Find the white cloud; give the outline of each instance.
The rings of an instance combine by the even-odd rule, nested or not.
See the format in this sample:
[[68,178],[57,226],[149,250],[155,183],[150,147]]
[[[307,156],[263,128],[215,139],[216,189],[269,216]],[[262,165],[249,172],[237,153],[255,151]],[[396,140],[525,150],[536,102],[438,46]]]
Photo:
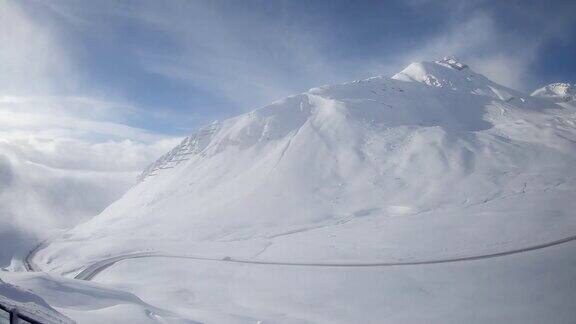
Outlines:
[[[177,139],[127,125],[127,120],[141,112],[121,99],[110,99],[97,94],[97,90],[86,92],[83,88],[83,78],[75,61],[67,49],[70,45],[60,38],[56,28],[46,20],[37,19],[22,8],[22,3],[6,0],[0,0],[0,81],[0,243],[6,238],[19,237],[18,232],[27,232],[44,235],[54,229],[68,227],[96,214],[117,198],[135,182],[135,177],[145,166],[174,145]],[[0,267],[7,261],[5,252],[0,259]],[[69,93],[80,93],[70,97]]]
[[0,116],[0,128],[6,133],[17,131],[34,131],[37,136],[42,135],[50,137],[59,136],[70,136],[86,138],[113,138],[120,139],[129,138],[145,142],[158,140],[164,137],[138,128],[128,126],[122,122],[124,118],[134,113],[134,108],[126,104],[85,97],[68,97],[8,96],[0,96],[0,108],[3,112]]
[[39,140],[31,137],[28,141],[0,141],[0,169],[2,185],[0,191],[0,204],[3,208],[2,218],[7,218],[16,224],[25,224],[34,219],[35,229],[69,226],[98,212],[120,196],[128,187],[134,184],[137,173],[154,158],[174,145],[173,141],[164,141],[148,145],[127,140],[119,142],[113,141],[93,144],[72,139]]
[[137,173],[157,157],[175,145],[179,139],[158,134],[123,124],[120,104],[90,98],[3,96],[0,100],[0,171],[4,176],[0,196],[1,215],[0,226],[4,223],[35,232],[41,232],[55,228],[67,227],[96,214],[116,199],[134,183]]
[[512,88],[522,90],[528,88],[533,83],[531,74],[530,73],[530,66],[534,59],[533,52],[525,52],[516,56],[500,54],[495,54],[484,57],[471,57],[470,61],[474,68],[491,79],[501,84],[506,85]]
[[[87,106],[75,106],[76,100],[61,100],[53,97],[45,102],[36,96],[32,99],[12,96],[10,100],[0,100],[0,216],[0,233],[8,226],[34,233],[45,233],[52,229],[69,227],[96,214],[116,199],[135,182],[136,175],[152,161],[177,143],[178,139],[153,133],[117,122],[114,114],[108,116],[105,108],[93,108],[91,103]],[[64,105],[71,102],[72,106]]]

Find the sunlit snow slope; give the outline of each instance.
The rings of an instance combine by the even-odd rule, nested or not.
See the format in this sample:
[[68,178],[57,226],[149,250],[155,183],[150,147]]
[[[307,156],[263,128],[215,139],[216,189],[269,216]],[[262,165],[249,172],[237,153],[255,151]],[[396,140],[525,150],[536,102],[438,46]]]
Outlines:
[[196,256],[253,258],[259,260],[355,262],[413,260],[475,255],[503,251],[555,240],[576,234],[576,116],[574,112],[544,98],[533,97],[497,84],[453,59],[414,63],[391,78],[379,77],[337,85],[315,88],[234,118],[214,123],[200,130],[157,161],[140,176],[139,182],[118,201],[92,220],[73,229],[37,253],[36,261],[42,268],[62,273],[73,273],[96,260],[124,253],[149,250]]

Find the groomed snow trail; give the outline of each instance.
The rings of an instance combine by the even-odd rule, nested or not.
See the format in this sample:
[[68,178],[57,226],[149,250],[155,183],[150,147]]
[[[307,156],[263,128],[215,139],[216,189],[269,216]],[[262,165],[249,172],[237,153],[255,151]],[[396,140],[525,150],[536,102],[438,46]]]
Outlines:
[[[87,267],[73,278],[77,279],[90,281],[100,273],[118,262],[131,259],[158,257],[164,257],[205,261],[228,262],[248,264],[267,265],[299,266],[312,267],[382,267],[403,266],[424,265],[471,261],[499,257],[542,249],[549,247],[558,245],[576,240],[576,234],[562,239],[519,249],[481,255],[462,257],[433,260],[424,260],[392,262],[347,263],[313,263],[295,262],[273,261],[261,261],[245,259],[220,258],[174,255],[156,252],[145,252],[122,255],[102,260],[95,263]],[[32,260],[27,259],[26,263],[33,264]]]

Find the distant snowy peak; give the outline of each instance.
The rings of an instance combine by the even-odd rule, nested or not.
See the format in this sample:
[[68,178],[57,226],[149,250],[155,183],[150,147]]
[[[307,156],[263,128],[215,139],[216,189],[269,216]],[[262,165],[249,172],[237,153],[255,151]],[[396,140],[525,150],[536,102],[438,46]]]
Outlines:
[[449,67],[458,70],[462,70],[469,67],[465,64],[460,62],[459,61],[456,57],[452,56],[450,57],[445,57],[441,60],[435,61],[435,63]]
[[[484,76],[475,72],[465,64],[452,57],[446,57],[440,60],[413,63],[391,78],[381,76],[353,82],[312,88],[307,92],[282,99],[264,107],[239,116],[209,125],[186,139],[179,145],[150,165],[137,179],[138,184],[168,169],[172,169],[185,161],[194,162],[217,153],[229,146],[236,146],[241,149],[260,143],[283,139],[289,135],[293,136],[312,117],[319,124],[328,120],[341,118],[347,124],[379,121],[383,125],[441,125],[446,128],[462,127],[466,129],[478,129],[478,123],[469,124],[470,119],[463,108],[452,112],[452,108],[461,105],[433,104],[438,95],[453,98],[458,96],[467,98],[471,95],[483,102],[487,100],[502,101],[524,107],[528,104],[524,99],[525,95],[495,83]],[[420,110],[422,97],[428,98],[426,111]],[[468,105],[481,110],[485,106]],[[460,119],[461,123],[449,122]]]
[[436,87],[459,91],[464,91],[472,94],[489,96],[499,100],[508,101],[514,99],[513,90],[493,82],[481,74],[476,73],[465,64],[452,57],[446,57],[440,60],[430,62],[428,61],[413,63],[400,72],[391,77],[392,79],[409,82],[417,82]]
[[532,96],[545,98],[550,99],[556,102],[560,102],[562,101],[567,102],[576,100],[576,86],[569,83],[553,83],[536,90],[532,93]]
[[466,64],[462,63],[453,57],[446,57],[440,60],[430,62],[428,61],[412,63],[403,70],[392,77],[392,79],[403,81],[424,83],[431,86],[442,87],[458,90],[464,88],[469,88],[472,83],[484,85],[490,82],[487,78],[472,71]]

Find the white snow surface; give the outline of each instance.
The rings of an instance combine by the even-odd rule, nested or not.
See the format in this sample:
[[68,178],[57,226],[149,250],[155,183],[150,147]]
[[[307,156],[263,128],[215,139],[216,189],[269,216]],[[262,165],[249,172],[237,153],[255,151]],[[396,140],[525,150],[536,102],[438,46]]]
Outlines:
[[43,273],[32,273],[0,272],[0,301],[6,304],[12,304],[25,314],[30,314],[49,323],[160,323],[195,323],[192,321],[183,319],[183,316],[150,305],[131,293],[100,284],[54,276]]
[[211,124],[185,140],[142,173],[138,183],[119,200],[91,220],[72,229],[38,252],[35,261],[44,270],[73,276],[87,265],[111,256],[144,251],[164,252],[173,255],[244,258],[259,260],[298,262],[388,262],[447,258],[499,252],[560,239],[576,233],[576,113],[550,101],[522,93],[494,83],[453,58],[440,61],[413,63],[392,78],[378,77],[343,84],[314,88],[237,117]]
[[[14,310],[15,309],[20,314],[25,315],[39,321],[44,321],[48,324],[55,323],[73,323],[73,321],[63,316],[50,306],[41,298],[30,291],[7,283],[0,279],[0,304],[7,308]],[[6,318],[2,315],[8,315],[4,310],[0,310],[0,322],[5,323]],[[0,272],[0,278],[2,278],[2,272]]]
[[576,242],[569,243],[526,253],[491,259],[421,266],[341,268],[321,267],[294,267],[199,261],[168,258],[135,259],[120,262],[98,276],[97,281],[132,292],[153,305],[174,311],[183,316],[204,323],[455,323],[545,323],[566,324],[573,323],[576,316],[574,301],[576,297]]

